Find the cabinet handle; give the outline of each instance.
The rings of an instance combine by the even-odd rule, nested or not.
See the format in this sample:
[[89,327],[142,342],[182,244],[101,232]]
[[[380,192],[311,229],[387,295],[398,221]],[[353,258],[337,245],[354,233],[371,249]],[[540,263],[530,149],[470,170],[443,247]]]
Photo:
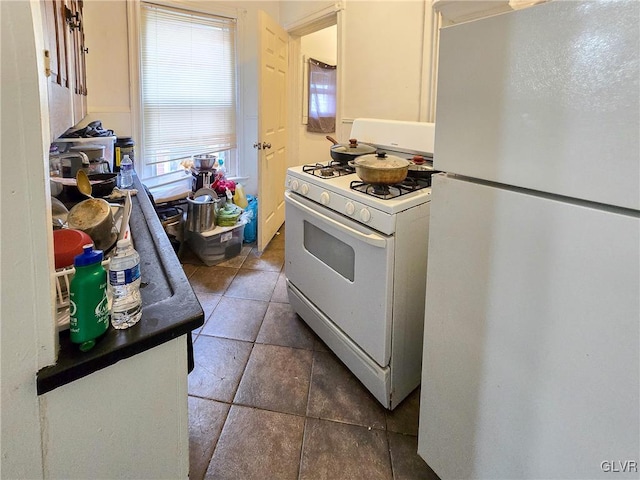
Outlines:
[[66,21],[71,31],[72,30],[81,28],[81,24],[78,11],[74,13],[76,14],[72,14],[70,9],[67,7],[65,7],[65,13]]

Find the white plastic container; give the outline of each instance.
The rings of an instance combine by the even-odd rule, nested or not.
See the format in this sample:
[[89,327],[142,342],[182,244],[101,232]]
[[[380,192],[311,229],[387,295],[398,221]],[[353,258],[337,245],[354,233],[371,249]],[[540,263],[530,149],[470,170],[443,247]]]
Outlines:
[[58,147],[60,154],[69,151],[71,147],[75,146],[90,145],[96,144],[105,146],[104,157],[109,163],[110,171],[113,172],[114,147],[117,136],[107,136],[103,137],[73,138],[58,138],[51,142]]
[[217,264],[235,257],[240,253],[242,249],[245,222],[240,221],[237,225],[229,227],[224,227],[218,226],[207,232],[200,232],[186,231],[188,245],[191,249],[205,265],[210,266]]

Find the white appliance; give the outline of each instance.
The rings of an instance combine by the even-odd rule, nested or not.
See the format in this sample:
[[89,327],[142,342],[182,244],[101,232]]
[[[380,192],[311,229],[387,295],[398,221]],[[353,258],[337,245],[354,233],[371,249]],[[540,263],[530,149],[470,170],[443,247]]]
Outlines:
[[[286,177],[285,271],[290,304],[303,319],[386,408],[393,409],[420,384],[429,214],[430,179],[410,180],[381,192],[362,183],[351,166],[333,162],[327,147],[327,163],[289,168]],[[385,150],[388,154],[410,159],[413,155],[432,156],[434,124],[370,119],[355,119],[350,136]]]
[[434,167],[446,172],[433,178],[418,452],[441,479],[590,478],[637,478],[640,461],[639,377],[640,207],[639,2],[558,1],[441,29]]

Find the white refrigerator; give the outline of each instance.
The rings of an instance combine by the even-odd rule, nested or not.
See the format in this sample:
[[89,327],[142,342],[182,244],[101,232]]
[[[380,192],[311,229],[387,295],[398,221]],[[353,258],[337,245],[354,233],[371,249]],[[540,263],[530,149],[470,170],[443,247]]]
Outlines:
[[441,29],[434,167],[448,173],[435,176],[432,191],[418,453],[442,479],[639,478],[640,453],[640,116],[639,49],[640,2],[634,1],[557,1]]

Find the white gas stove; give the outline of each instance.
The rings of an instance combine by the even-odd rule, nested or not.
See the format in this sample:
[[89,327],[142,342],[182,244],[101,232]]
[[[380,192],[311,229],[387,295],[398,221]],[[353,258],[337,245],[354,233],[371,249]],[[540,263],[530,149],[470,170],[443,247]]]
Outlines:
[[[420,382],[429,218],[430,180],[410,178],[401,184],[385,188],[364,185],[356,173],[343,163],[338,164],[338,171],[331,171],[335,163],[329,157],[326,164],[301,166],[288,169],[286,180],[285,271],[290,302],[294,309],[386,408],[395,408]],[[355,119],[350,136],[393,155],[410,159],[413,155],[432,157],[434,124],[366,119]]]
[[[428,201],[431,191],[430,182],[427,187],[424,181],[419,190],[409,190],[405,193],[397,197],[387,198],[380,198],[352,188],[362,187],[362,183],[354,172],[335,177],[327,178],[315,175],[309,172],[310,166],[299,166],[288,169],[286,180],[286,188],[323,206],[348,217],[373,229],[389,235],[393,234],[395,230],[395,220],[394,215]],[[409,185],[408,189],[414,188]]]

